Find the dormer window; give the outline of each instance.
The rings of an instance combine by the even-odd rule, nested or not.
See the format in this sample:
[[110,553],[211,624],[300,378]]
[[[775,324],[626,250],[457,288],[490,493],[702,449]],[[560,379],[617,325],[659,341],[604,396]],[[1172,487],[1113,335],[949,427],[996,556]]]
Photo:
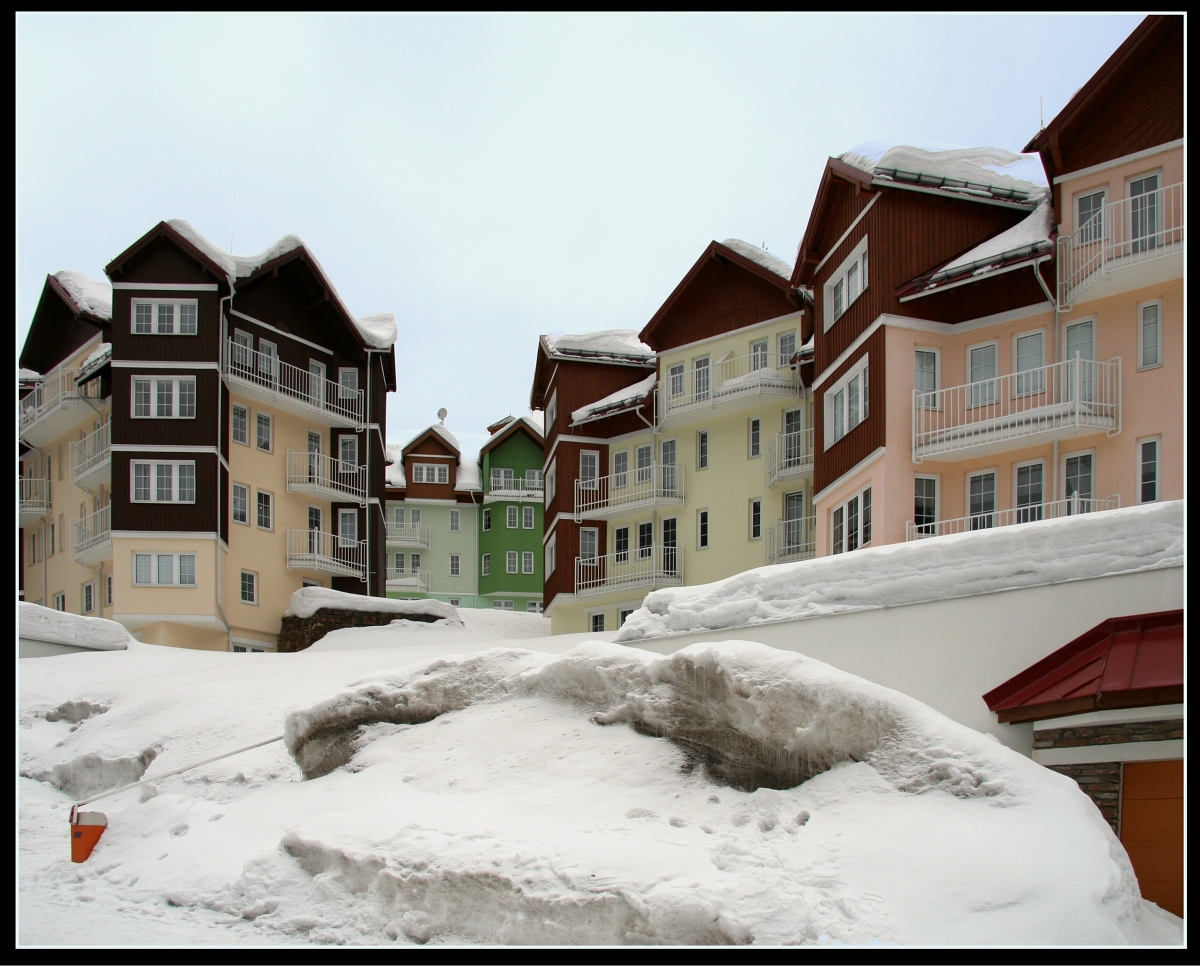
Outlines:
[[132,334],[197,335],[198,300],[176,300],[166,301],[137,299],[132,301]]
[[448,467],[444,464],[430,464],[414,463],[412,469],[412,482],[417,483],[427,483],[448,484]]
[[826,331],[836,322],[867,288],[868,281],[867,264],[867,252],[868,242],[865,236],[824,285],[824,327]]

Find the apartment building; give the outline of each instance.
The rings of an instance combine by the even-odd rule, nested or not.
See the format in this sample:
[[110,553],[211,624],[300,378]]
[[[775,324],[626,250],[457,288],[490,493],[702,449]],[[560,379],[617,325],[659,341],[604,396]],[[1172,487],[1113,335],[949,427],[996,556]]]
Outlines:
[[67,271],[48,278],[20,358],[20,518],[25,598],[58,609],[116,619],[146,642],[210,649],[273,650],[290,594],[304,584],[319,584],[354,593],[384,594],[384,450],[386,393],[395,389],[395,320],[387,314],[354,318],[300,238],[287,236],[256,257],[238,257],[219,250],[184,221],[161,222],[108,264],[104,284]]
[[530,417],[507,416],[488,427],[490,437],[481,449],[479,459],[484,491],[479,520],[479,584],[480,606],[537,613],[543,612],[543,453],[544,441],[540,426]]
[[805,377],[811,378],[810,348],[811,314],[806,295],[790,287],[791,267],[753,245],[734,239],[710,245],[635,339],[633,331],[541,340],[531,407],[546,410],[547,479],[546,600],[555,633],[615,629],[655,588],[708,582],[756,566],[811,556],[815,545],[811,511],[812,422]]

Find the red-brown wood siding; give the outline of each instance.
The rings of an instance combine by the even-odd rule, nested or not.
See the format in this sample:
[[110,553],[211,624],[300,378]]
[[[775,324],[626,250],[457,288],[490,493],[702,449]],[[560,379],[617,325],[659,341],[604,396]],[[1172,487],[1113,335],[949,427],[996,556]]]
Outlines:
[[[814,402],[815,441],[814,490],[820,492],[886,442],[886,385],[885,346],[886,328],[882,325],[859,349],[828,378],[816,392]],[[824,406],[826,391],[865,354],[870,354],[868,381],[868,417],[828,449],[824,451]]]
[[[115,444],[198,445],[217,446],[219,427],[215,417],[219,394],[219,374],[214,370],[158,369],[141,371],[133,369],[120,368],[114,370],[112,406],[113,440]],[[161,378],[169,376],[195,376],[197,384],[197,417],[193,419],[132,418],[132,378]],[[153,412],[154,402],[152,390],[151,406]]]
[[[456,458],[452,450],[435,435],[429,435],[407,452],[404,458],[408,497],[420,499],[455,499],[454,488],[457,483],[457,471]],[[449,470],[447,484],[413,483],[413,464],[417,462],[436,465],[447,465]],[[427,460],[420,459],[422,455],[434,456],[439,458]]]
[[[112,337],[114,359],[124,360],[189,361],[218,362],[220,357],[219,293],[210,291],[190,292],[170,292],[122,289],[114,291]],[[197,299],[197,335],[132,334],[131,316],[133,299]]]
[[[812,241],[813,250],[820,253],[820,258],[824,256],[847,228],[870,202],[874,195],[871,189],[864,188],[857,183],[853,184],[835,176],[830,180],[828,198],[816,233]],[[856,242],[844,246],[847,252],[853,247]]]
[[[217,513],[218,463],[216,455],[190,452],[155,452],[141,455],[119,450],[112,454],[112,516],[111,525],[114,530],[216,532],[220,529]],[[194,461],[196,465],[196,502],[192,504],[166,503],[132,503],[130,462],[135,461]]]
[[187,284],[202,283],[224,283],[225,279],[215,277],[202,264],[164,235],[152,241],[128,260],[114,276],[114,281]]
[[19,366],[44,374],[76,351],[101,331],[99,327],[77,319],[73,311],[46,281],[19,359]]
[[[557,417],[553,426],[546,425],[546,453],[559,433],[570,435],[593,435],[590,424],[576,428],[570,428],[572,412],[642,380],[653,372],[652,364],[645,367],[571,361],[558,362],[558,370],[549,386],[546,401],[557,392]],[[631,424],[638,419],[631,414],[626,421],[631,425],[630,431],[637,428]],[[603,435],[614,434],[619,431],[604,427]]]
[[607,475],[608,457],[608,446],[601,439],[594,442],[583,443],[572,441],[560,442],[554,452],[555,482],[556,488],[555,497],[547,507],[545,516],[546,520],[552,520],[556,514],[573,514],[575,485],[579,477],[580,452],[585,450],[598,452],[598,476]]
[[606,555],[607,527],[605,521],[585,521],[581,524],[577,524],[572,520],[560,520],[554,530],[556,537],[556,561],[555,572],[545,575],[543,600],[547,606],[552,602],[555,596],[561,593],[575,594],[575,562],[579,552],[579,530],[583,527],[598,529],[598,554],[602,556]]
[[[966,285],[944,290],[904,304],[910,313],[916,313],[920,318],[947,323],[963,322],[1030,305],[1046,302],[1046,296],[1033,274],[1034,269],[1031,264],[1019,269]],[[1044,269],[1043,279],[1048,277],[1047,286],[1053,292],[1054,280],[1049,267]]]

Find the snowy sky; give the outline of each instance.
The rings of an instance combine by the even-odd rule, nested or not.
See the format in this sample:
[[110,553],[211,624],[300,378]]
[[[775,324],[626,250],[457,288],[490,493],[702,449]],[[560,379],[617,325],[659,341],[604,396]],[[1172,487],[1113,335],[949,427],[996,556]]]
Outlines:
[[711,239],[740,237],[792,262],[826,157],[875,139],[1021,148],[1037,130],[1040,96],[1048,121],[1136,26],[1139,16],[939,17],[768,15],[740,16],[21,16],[17,20],[17,342],[22,344],[46,273],[70,267],[99,280],[108,261],[161,219],[182,216],[217,244],[254,254],[291,231],[311,245],[355,315],[392,310],[399,321],[398,391],[389,406],[388,438],[404,443],[444,407],[466,453],[480,445],[487,423],[527,406],[538,333],[643,326]]

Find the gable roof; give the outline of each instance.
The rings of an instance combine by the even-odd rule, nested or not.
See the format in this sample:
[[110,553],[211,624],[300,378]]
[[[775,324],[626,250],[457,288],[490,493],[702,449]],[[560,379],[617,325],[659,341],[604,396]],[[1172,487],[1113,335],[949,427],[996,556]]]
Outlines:
[[559,362],[584,362],[610,365],[633,366],[641,368],[656,368],[655,354],[651,348],[640,341],[636,329],[609,329],[589,333],[559,336],[544,334],[539,337],[538,348],[533,381],[531,387],[530,410],[543,409],[543,397]]
[[1183,610],[1176,610],[1106,620],[982,697],[1001,722],[1013,723],[1077,714],[1106,708],[1135,707],[1179,703],[1183,700]]
[[479,456],[482,460],[483,454],[495,448],[518,432],[524,432],[538,447],[542,447],[544,443],[544,438],[540,430],[533,421],[524,416],[518,417],[509,417],[488,427],[492,435],[480,449]]
[[107,282],[94,282],[82,273],[68,270],[62,270],[48,277],[52,286],[68,304],[73,307],[77,316],[102,323],[111,321],[113,296],[111,284]]
[[431,436],[436,438],[438,442],[454,454],[456,458],[461,457],[461,448],[457,439],[442,423],[435,423],[420,432],[401,448],[401,455],[403,459],[418,444]]

